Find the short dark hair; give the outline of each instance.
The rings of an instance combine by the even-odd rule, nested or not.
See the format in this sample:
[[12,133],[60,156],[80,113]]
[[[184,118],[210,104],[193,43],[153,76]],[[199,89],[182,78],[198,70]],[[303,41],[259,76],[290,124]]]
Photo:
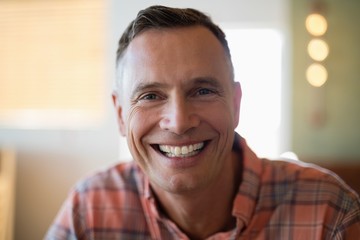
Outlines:
[[225,34],[216,24],[214,24],[210,17],[199,11],[191,8],[172,8],[163,6],[155,5],[140,11],[135,19],[131,22],[122,35],[119,41],[116,59],[117,64],[118,64],[129,44],[138,34],[150,29],[173,28],[178,27],[203,26],[210,30],[221,43],[231,63],[231,56]]

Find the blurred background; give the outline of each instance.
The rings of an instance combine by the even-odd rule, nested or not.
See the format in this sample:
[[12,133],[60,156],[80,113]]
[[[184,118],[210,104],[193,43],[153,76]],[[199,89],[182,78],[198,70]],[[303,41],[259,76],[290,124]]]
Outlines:
[[111,95],[115,74],[115,54],[119,37],[127,25],[141,9],[154,4],[197,8],[209,14],[227,33],[235,67],[236,80],[242,82],[243,96],[240,125],[236,130],[246,138],[251,147],[261,156],[276,158],[287,152],[295,153],[303,161],[315,163],[332,169],[345,179],[355,190],[359,191],[360,151],[360,46],[360,27],[360,0],[339,1],[335,0],[231,0],[217,1],[201,0],[165,1],[141,0],[135,1],[113,0],[26,0],[1,0],[0,5],[0,239],[31,240],[42,239],[69,191],[76,181],[96,170],[118,162],[130,160],[125,140],[119,136],[111,100]]

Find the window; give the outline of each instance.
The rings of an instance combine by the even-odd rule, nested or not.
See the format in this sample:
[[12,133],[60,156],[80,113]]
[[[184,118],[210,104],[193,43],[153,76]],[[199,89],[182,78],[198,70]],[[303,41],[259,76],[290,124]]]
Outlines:
[[259,156],[276,157],[280,156],[280,126],[282,113],[281,104],[282,85],[281,83],[282,61],[282,39],[280,34],[276,30],[268,29],[226,29],[226,33],[232,55],[232,59],[235,70],[235,80],[241,82],[243,94],[242,99],[240,115],[240,123],[236,130],[246,139],[249,144]]
[[0,46],[0,127],[21,128],[81,128],[94,125],[100,121],[103,115],[105,94],[105,42],[106,38],[105,27],[105,1],[98,0],[92,1],[62,1],[0,1],[0,27],[1,31]]

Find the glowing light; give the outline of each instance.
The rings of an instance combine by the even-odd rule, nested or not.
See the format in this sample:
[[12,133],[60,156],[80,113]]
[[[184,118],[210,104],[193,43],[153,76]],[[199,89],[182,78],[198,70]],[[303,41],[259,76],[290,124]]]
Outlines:
[[306,76],[308,81],[312,86],[317,87],[321,87],[327,80],[328,74],[326,68],[322,65],[318,63],[312,63],[308,68],[306,72]]
[[327,30],[327,22],[325,18],[322,15],[318,14],[311,14],[306,18],[306,22],[305,24],[307,29],[309,33],[315,36],[322,36]]
[[313,39],[309,42],[308,47],[308,53],[312,59],[316,60],[317,61],[322,61],[327,57],[329,53],[329,49],[328,45],[324,40],[318,39]]

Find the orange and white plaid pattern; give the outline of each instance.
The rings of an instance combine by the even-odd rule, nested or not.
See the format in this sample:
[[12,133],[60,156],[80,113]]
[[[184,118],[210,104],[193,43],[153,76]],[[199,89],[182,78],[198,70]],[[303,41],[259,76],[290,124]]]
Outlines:
[[[233,215],[237,220],[237,227],[231,231],[216,234],[207,238],[213,240],[227,239],[288,240],[347,239],[360,239],[360,203],[359,196],[334,174],[317,166],[300,162],[282,161],[273,161],[265,159],[259,159],[249,148],[244,139],[237,135],[234,145],[234,151],[241,151],[243,164],[242,180],[233,205]],[[117,165],[106,170],[95,174],[78,183],[69,196],[49,230],[45,239],[49,240],[64,239],[97,239],[101,240],[112,239],[150,239],[155,240],[166,239],[189,239],[179,228],[158,209],[147,178],[134,162]]]

